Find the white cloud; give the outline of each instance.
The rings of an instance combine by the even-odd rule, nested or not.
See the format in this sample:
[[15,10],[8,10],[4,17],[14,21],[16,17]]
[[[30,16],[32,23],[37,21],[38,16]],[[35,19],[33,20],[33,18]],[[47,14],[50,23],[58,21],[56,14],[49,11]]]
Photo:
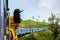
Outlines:
[[52,11],[50,12],[53,12],[55,14],[60,14],[60,0],[39,0],[38,5],[40,8],[42,8],[40,7],[46,8],[50,10]]
[[56,3],[56,0],[39,0],[38,5],[40,7],[45,7],[49,9],[54,7]]

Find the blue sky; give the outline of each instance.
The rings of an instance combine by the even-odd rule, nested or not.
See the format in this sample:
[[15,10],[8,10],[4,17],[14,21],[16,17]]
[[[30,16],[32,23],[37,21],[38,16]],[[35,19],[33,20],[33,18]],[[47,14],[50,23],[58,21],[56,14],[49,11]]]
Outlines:
[[33,16],[36,18],[34,20],[38,19],[38,16],[40,16],[39,22],[40,21],[46,20],[47,21],[50,16],[50,15],[53,11],[54,14],[59,14],[60,16],[59,12],[60,14],[60,0],[9,0],[9,6],[11,15],[13,15],[13,13],[14,9],[19,8],[21,10],[25,10],[21,13],[21,17],[23,20],[32,19],[32,15]]

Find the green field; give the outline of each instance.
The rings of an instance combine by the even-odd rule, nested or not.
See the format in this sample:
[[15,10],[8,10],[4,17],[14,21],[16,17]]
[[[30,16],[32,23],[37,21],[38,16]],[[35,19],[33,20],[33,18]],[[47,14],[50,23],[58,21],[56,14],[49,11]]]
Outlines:
[[19,27],[27,28],[28,27],[37,28],[40,27],[38,28],[43,27],[48,27],[49,23],[45,22],[40,22],[29,20],[22,20],[22,22],[21,22]]
[[[54,35],[52,34],[56,34],[53,32],[57,32],[59,31],[55,29],[55,31],[48,30],[40,32],[37,32],[31,33],[19,38],[19,40],[60,40],[60,35],[59,32],[56,39],[54,39]],[[49,28],[49,23],[45,22],[38,22],[30,20],[22,20],[22,22],[21,22],[19,27],[22,28],[41,28],[45,27]]]
[[[45,30],[47,31],[37,32],[28,34],[18,39],[21,40],[53,40],[52,32],[53,33],[51,30]],[[38,28],[49,27],[49,23],[45,22],[38,22],[30,20],[22,20],[22,22],[21,22],[19,27],[22,28],[22,27],[25,28],[29,27],[34,28]],[[33,26],[32,27],[32,25],[33,25]]]
[[37,32],[29,34],[26,35],[18,39],[21,40],[53,40],[52,32],[49,30],[48,30],[41,32]]

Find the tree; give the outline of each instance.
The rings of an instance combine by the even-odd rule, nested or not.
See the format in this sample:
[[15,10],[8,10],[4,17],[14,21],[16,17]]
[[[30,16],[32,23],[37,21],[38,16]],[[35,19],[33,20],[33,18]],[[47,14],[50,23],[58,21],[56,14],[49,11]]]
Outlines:
[[50,18],[47,20],[52,24],[54,24],[55,17],[56,16],[52,13]]
[[39,20],[37,21],[40,21],[40,16],[39,14],[38,17]]
[[44,22],[46,22],[45,18],[43,21]]
[[52,31],[54,28],[54,24],[55,16],[52,12],[50,19],[49,17],[48,20],[50,23],[50,25],[49,25]]
[[50,23],[50,28],[53,33],[54,34],[52,34],[54,39],[52,40],[56,40],[58,36],[59,32],[58,30],[59,28],[58,22],[59,24],[59,19],[55,17],[57,16],[52,13],[50,18],[48,19]]
[[33,21],[35,18],[33,15],[32,17]]

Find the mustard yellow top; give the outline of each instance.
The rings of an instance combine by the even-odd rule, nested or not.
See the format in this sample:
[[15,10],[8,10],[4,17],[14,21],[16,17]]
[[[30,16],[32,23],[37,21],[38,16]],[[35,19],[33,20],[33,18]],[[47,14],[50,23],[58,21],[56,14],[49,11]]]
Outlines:
[[[17,33],[16,35],[15,29],[14,31],[11,27],[10,29],[10,40],[18,40]],[[6,27],[6,35],[8,35],[8,27]]]
[[[19,27],[19,23],[14,23],[13,18],[13,16],[10,16],[10,37],[11,39],[9,40],[18,40],[18,38],[16,32],[15,32],[18,27]],[[6,35],[8,35],[8,27],[6,27]],[[5,18],[8,19],[8,17]]]

